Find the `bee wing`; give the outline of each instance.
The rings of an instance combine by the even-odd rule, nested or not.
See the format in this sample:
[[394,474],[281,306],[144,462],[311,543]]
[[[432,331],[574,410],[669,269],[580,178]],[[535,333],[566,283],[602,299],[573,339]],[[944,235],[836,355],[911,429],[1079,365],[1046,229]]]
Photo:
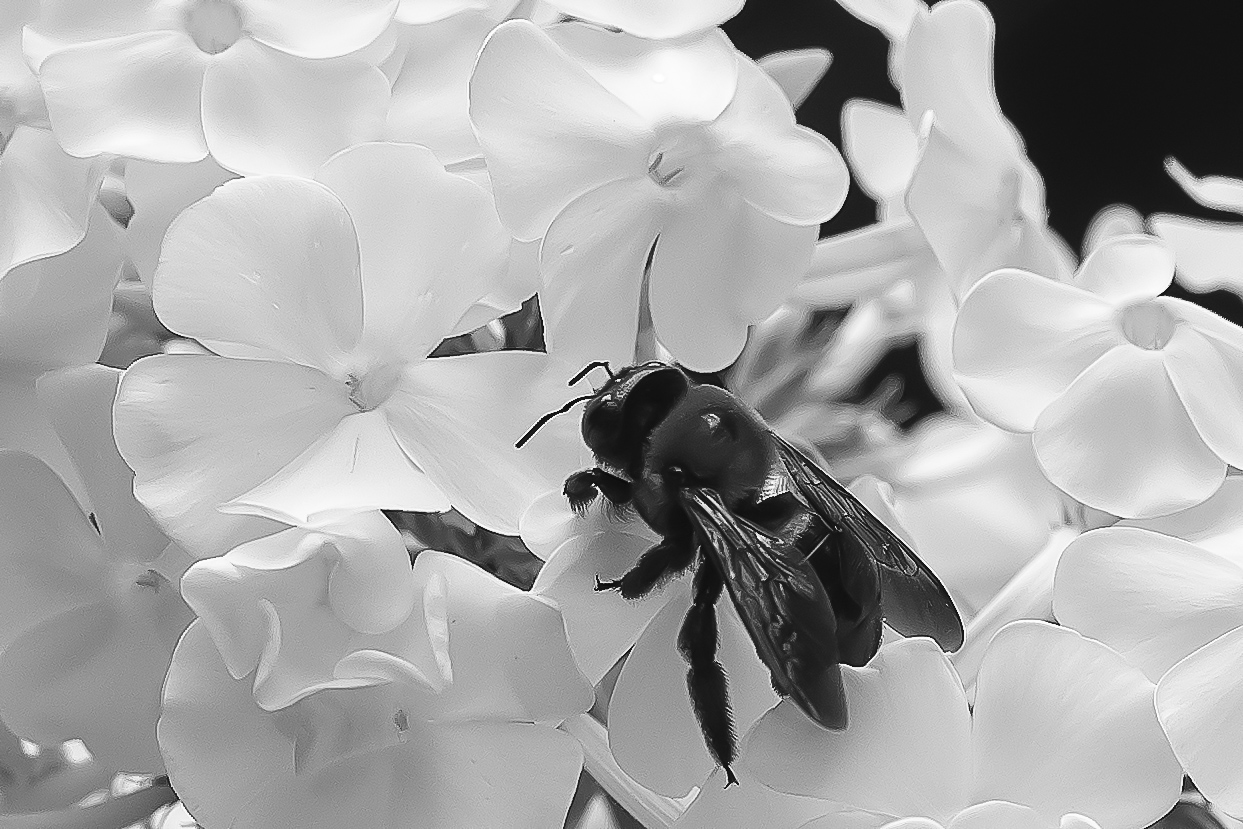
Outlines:
[[886,621],[902,635],[931,635],[944,650],[957,650],[963,643],[962,621],[951,598],[937,577],[900,538],[890,530],[845,488],[788,442],[774,433],[778,451],[805,502],[833,525],[852,535],[880,566],[883,608]]
[[699,532],[706,554],[713,560],[761,658],[770,671],[777,691],[791,697],[807,715],[828,729],[846,727],[846,704],[839,663],[835,618],[827,592],[805,557],[789,549],[785,542],[733,513],[714,489],[689,487],[679,490],[680,501]]

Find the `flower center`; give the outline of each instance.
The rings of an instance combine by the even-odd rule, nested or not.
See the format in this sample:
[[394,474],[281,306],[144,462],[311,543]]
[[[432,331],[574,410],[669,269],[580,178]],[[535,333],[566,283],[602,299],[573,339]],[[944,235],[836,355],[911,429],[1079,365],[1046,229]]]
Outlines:
[[684,126],[669,130],[657,141],[657,148],[649,158],[648,176],[661,187],[672,187],[685,185],[689,171],[694,172],[703,169],[714,152],[702,126],[696,125],[691,127]]
[[1163,306],[1150,302],[1142,302],[1122,309],[1120,322],[1122,332],[1128,341],[1141,348],[1148,350],[1158,350],[1166,346],[1172,337],[1178,322]]
[[197,0],[185,11],[185,28],[199,49],[208,54],[218,54],[228,49],[241,37],[243,20],[241,11],[232,0]]
[[401,364],[382,364],[348,374],[346,381],[350,401],[362,412],[374,410],[386,401],[396,386],[401,373]]

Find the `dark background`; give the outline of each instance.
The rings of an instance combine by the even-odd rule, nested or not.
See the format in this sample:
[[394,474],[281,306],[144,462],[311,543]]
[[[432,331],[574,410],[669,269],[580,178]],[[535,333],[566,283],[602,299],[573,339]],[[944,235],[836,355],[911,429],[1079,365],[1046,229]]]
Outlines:
[[[1108,0],[985,0],[996,22],[995,81],[1002,110],[1023,136],[1030,157],[1045,179],[1050,224],[1077,251],[1088,223],[1100,208],[1121,201],[1144,213],[1167,212],[1224,220],[1240,218],[1194,205],[1163,171],[1164,158],[1174,155],[1196,175],[1216,174],[1243,178],[1243,3],[1233,0],[1182,0],[1167,3]],[[789,48],[826,47],[834,56],[826,78],[799,111],[799,120],[841,146],[840,111],[845,100],[860,96],[899,105],[899,96],[886,77],[888,42],[881,33],[850,15],[832,0],[751,0],[741,14],[724,26],[736,46],[753,57]],[[833,235],[874,222],[874,204],[854,185],[842,211],[823,230]],[[871,381],[895,372],[905,374],[920,415],[936,407],[923,397],[913,349],[905,349],[885,361]],[[1243,323],[1243,300],[1225,291],[1195,297],[1175,286],[1168,293],[1193,299],[1237,323]]]

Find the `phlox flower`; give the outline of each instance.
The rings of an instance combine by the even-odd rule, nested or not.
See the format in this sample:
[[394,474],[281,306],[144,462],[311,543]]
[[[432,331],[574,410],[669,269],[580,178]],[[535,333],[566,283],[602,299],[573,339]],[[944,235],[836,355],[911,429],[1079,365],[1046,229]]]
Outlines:
[[178,591],[177,582],[191,560],[159,531],[132,493],[132,474],[117,452],[112,436],[110,409],[121,372],[95,365],[45,374],[39,383],[39,396],[84,481],[87,499],[82,506],[45,463],[23,452],[0,450],[0,718],[18,734],[45,745],[81,738],[100,762],[111,769],[155,773],[164,769],[155,738],[161,685],[176,641],[193,617]]
[[1153,236],[1134,235],[1110,237],[1087,257],[1071,282],[1060,282],[1026,271],[1008,269],[991,273],[965,297],[954,330],[954,362],[962,388],[979,415],[1010,431],[1031,432],[1038,462],[1053,483],[1084,504],[1124,517],[1148,517],[1173,512],[1205,500],[1222,484],[1227,466],[1243,463],[1243,445],[1232,414],[1243,409],[1243,330],[1197,305],[1161,295],[1173,279],[1174,259],[1167,247]]
[[541,239],[541,303],[550,349],[628,363],[635,359],[636,336],[648,308],[656,336],[676,359],[697,370],[718,370],[739,355],[748,324],[770,315],[806,268],[820,224],[839,209],[848,185],[844,162],[827,139],[795,124],[790,101],[776,82],[714,29],[674,41],[649,41],[575,22],[541,30],[527,21],[509,21],[496,28],[485,43],[470,84],[470,114],[485,155],[500,215],[518,240]]
[[208,826],[257,827],[288,825],[317,829],[359,825],[378,828],[501,826],[538,829],[562,824],[581,769],[582,753],[575,739],[552,726],[592,705],[592,690],[576,668],[566,644],[560,615],[552,604],[511,587],[455,556],[429,551],[420,554],[408,576],[414,608],[394,631],[364,640],[337,660],[327,683],[277,711],[256,704],[251,677],[233,678],[202,621],[190,626],[175,652],[165,689],[159,736],[174,787],[196,820]]
[[786,700],[764,716],[745,739],[739,762],[740,787],[723,788],[720,773],[708,782],[678,825],[682,829],[729,824],[819,829],[1142,829],[1167,812],[1179,797],[1183,773],[1162,732],[1153,707],[1154,684],[1112,650],[1073,631],[1042,622],[1023,621],[1005,627],[992,639],[981,666],[972,707],[947,656],[925,637],[887,643],[865,668],[842,668],[851,723],[839,733],[819,728]]
[[386,508],[441,512],[453,506],[476,523],[500,532],[513,532],[528,502],[577,467],[580,442],[566,440],[571,422],[552,423],[520,452],[513,444],[538,417],[566,400],[565,370],[543,353],[507,351],[425,359],[445,337],[462,332],[481,299],[506,272],[511,238],[502,229],[486,191],[444,171],[425,147],[375,144],[353,148],[322,167],[318,181],[257,176],[228,183],[182,213],[169,230],[154,286],[154,304],[161,319],[172,331],[201,341],[214,355],[158,355],[138,361],[126,372],[116,405],[118,443],[137,474],[135,492],[163,524],[201,556],[215,555],[276,528],[268,518],[300,525],[333,512]]
[[[1205,292],[1224,288],[1243,294],[1243,272],[1238,264],[1243,260],[1243,224],[1213,221],[1167,214],[1155,214],[1149,219],[1152,231],[1166,241],[1176,253],[1179,281],[1194,291]],[[1172,157],[1165,162],[1168,173],[1191,198],[1203,206],[1243,215],[1243,181],[1217,176],[1197,178]]]
[[672,39],[717,26],[735,16],[743,8],[743,0],[702,0],[692,3],[668,3],[652,0],[547,0],[548,4],[566,15],[603,26],[614,27],[635,36],[648,39]]
[[[595,580],[621,577],[658,538],[637,515],[621,519],[595,508],[583,516],[574,516],[559,489],[539,498],[522,518],[522,537],[534,553],[547,560],[533,586],[532,593],[555,601],[563,613],[569,644],[588,681],[598,682],[623,655],[627,657],[610,698],[607,722],[610,748],[621,769],[647,789],[679,798],[703,783],[717,765],[707,751],[687,690],[687,664],[677,648],[678,633],[691,603],[691,574],[678,576],[640,600],[628,601],[615,591],[595,592]],[[779,699],[742,622],[727,597],[718,602],[719,649],[716,657],[726,670],[736,732],[741,734]]]
[[904,535],[919,556],[946,586],[963,616],[974,615],[1024,565],[1047,544],[1054,530],[1064,522],[1064,495],[1046,479],[1036,461],[1029,436],[1011,434],[982,421],[935,415],[920,422],[897,457],[851,483],[851,491],[890,527]]
[[241,544],[225,555],[196,562],[182,577],[182,595],[210,633],[230,675],[236,680],[252,675],[254,701],[267,711],[283,708],[320,687],[333,687],[333,665],[350,651],[368,646],[369,635],[387,633],[408,617],[414,605],[414,589],[409,580],[410,558],[399,532],[380,512],[357,513],[312,527],[293,527]]
[[1214,496],[1196,507],[1163,518],[1127,521],[1082,535],[1065,550],[1056,572],[1053,609],[1060,621],[1113,647],[1157,683],[1156,711],[1178,757],[1204,796],[1227,813],[1243,818],[1243,775],[1238,759],[1238,744],[1243,735],[1243,689],[1238,680],[1243,667],[1243,556],[1239,542],[1243,535],[1243,479],[1231,476]]
[[83,156],[106,152],[157,161],[197,162],[210,152],[223,166],[242,173],[275,172],[308,175],[333,152],[379,135],[390,90],[382,71],[353,53],[375,40],[392,18],[398,0],[295,3],[288,0],[142,0],[100,4],[92,0],[46,0],[39,19],[26,29],[25,50],[45,95],[51,126],[61,144],[72,155]]

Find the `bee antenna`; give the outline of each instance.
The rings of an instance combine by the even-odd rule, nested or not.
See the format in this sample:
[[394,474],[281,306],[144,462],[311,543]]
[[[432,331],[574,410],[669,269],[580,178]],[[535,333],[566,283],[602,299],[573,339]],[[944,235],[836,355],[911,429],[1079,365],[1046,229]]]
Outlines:
[[544,415],[515,443],[515,448],[520,448],[545,424],[554,417],[568,411],[575,405],[580,402],[594,398],[595,392],[572,399],[560,408]]
[[611,380],[616,376],[607,361],[593,361],[577,373],[574,377],[570,379],[567,385],[572,386],[583,379],[590,371],[596,368],[603,368],[608,374]]

